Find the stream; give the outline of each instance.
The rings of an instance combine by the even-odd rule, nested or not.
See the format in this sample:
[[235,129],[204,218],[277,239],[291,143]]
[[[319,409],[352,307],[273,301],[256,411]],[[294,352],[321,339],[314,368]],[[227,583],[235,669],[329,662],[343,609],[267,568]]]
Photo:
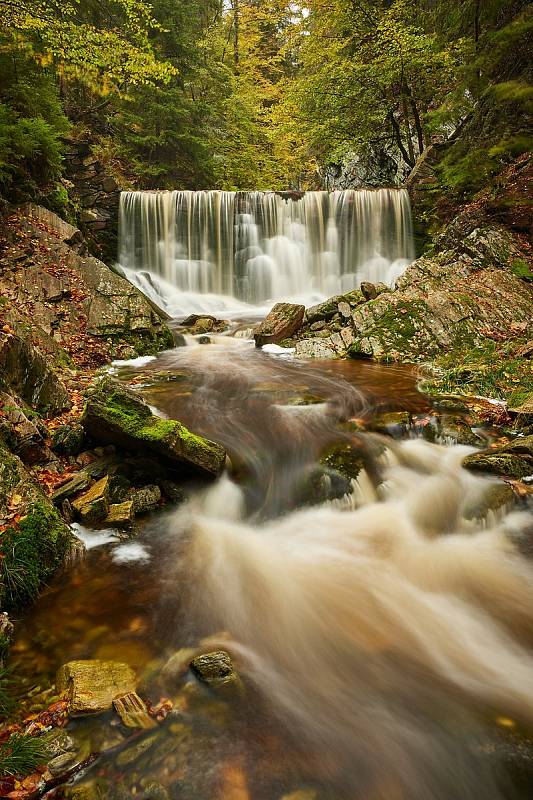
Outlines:
[[[194,341],[152,359],[114,367],[120,378],[136,383],[154,409],[223,444],[230,456],[226,473],[213,485],[189,485],[185,502],[146,517],[136,538],[125,540],[114,531],[80,531],[88,549],[85,558],[56,579],[18,626],[11,657],[29,698],[49,686],[59,665],[77,658],[112,659],[129,663],[140,677],[140,693],[154,702],[170,696],[175,707],[163,725],[117,755],[112,750],[79,780],[111,781],[106,797],[253,800],[519,800],[530,797],[531,753],[527,740],[533,724],[533,566],[519,551],[532,519],[521,510],[507,509],[478,516],[475,512],[495,481],[462,470],[461,460],[472,448],[431,442],[423,435],[435,413],[418,389],[414,371],[356,361],[306,362],[255,349],[251,341],[217,335],[208,346]],[[246,688],[227,697],[208,691],[187,672],[176,682],[167,659],[203,641],[229,652]],[[112,714],[74,720],[69,726],[90,751],[107,750],[121,743]],[[334,445],[354,451],[364,464],[355,481],[341,481],[317,467],[321,455]],[[408,411],[413,424],[392,437],[368,430],[381,411]]]

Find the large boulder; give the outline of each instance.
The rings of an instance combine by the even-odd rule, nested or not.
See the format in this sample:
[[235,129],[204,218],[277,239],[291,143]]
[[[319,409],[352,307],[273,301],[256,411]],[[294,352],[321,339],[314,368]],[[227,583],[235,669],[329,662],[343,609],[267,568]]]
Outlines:
[[152,451],[182,470],[213,477],[219,475],[224,467],[226,455],[224,449],[219,445],[191,432],[177,420],[163,419],[154,415],[143,398],[129,387],[110,377],[106,377],[95,385],[88,398],[81,422],[87,434],[95,441],[107,444],[113,443],[134,451]]
[[33,345],[29,338],[19,336],[10,332],[0,332],[0,380],[10,389],[27,403],[40,412],[52,415],[70,408],[70,402],[66,388],[48,364],[41,352]]
[[266,344],[277,343],[291,336],[296,332],[303,322],[305,311],[305,307],[302,305],[287,303],[277,303],[271,310],[265,319],[252,331],[256,346],[260,347]]

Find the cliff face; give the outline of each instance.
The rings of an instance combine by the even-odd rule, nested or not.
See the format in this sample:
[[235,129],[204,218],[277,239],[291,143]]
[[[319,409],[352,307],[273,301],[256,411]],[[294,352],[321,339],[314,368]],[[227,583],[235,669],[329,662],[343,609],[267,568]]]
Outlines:
[[9,216],[5,224],[0,263],[0,290],[2,294],[1,318],[23,339],[27,338],[57,363],[88,367],[104,363],[114,358],[148,354],[173,346],[173,337],[165,322],[165,314],[149,303],[144,296],[125,279],[115,273],[101,261],[87,254],[87,247],[80,231],[45,209],[29,205]]

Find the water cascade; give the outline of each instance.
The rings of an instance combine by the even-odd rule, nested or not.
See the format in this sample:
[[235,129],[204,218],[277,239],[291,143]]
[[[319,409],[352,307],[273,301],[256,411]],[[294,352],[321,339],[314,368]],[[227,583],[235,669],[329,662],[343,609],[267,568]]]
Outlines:
[[299,299],[310,302],[355,288],[363,280],[392,283],[414,256],[409,198],[405,190],[382,189],[371,190],[293,193],[204,191],[122,192],[119,219],[119,264],[140,283],[172,287],[190,296],[227,296],[246,303],[259,304],[273,300]]

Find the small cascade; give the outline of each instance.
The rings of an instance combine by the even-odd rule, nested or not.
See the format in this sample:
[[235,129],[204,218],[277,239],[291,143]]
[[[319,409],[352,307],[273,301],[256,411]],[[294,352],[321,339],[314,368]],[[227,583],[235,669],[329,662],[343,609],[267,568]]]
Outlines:
[[314,300],[353,289],[363,280],[392,283],[414,257],[409,197],[405,190],[382,189],[328,192],[322,191],[301,193],[201,191],[122,192],[119,219],[119,263],[126,271],[147,272],[181,292],[196,295],[227,296],[251,304],[284,299]]

